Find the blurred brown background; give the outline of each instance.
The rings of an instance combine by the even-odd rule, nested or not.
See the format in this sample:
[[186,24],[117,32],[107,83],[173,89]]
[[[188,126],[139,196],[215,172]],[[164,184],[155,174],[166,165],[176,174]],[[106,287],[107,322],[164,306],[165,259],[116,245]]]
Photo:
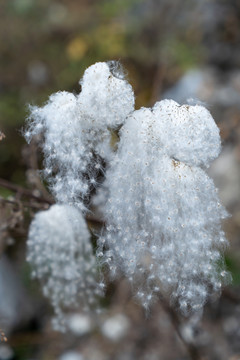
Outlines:
[[[97,61],[120,60],[126,69],[128,79],[135,91],[137,108],[152,105],[158,100],[167,97],[182,103],[191,98],[203,101],[212,113],[220,129],[223,142],[223,152],[210,169],[210,173],[219,189],[220,198],[232,216],[224,225],[230,244],[226,257],[227,265],[232,272],[233,284],[224,291],[220,300],[206,306],[201,328],[194,335],[184,323],[181,331],[190,339],[194,338],[205,359],[236,360],[240,358],[240,177],[240,0],[233,0],[65,0],[59,1],[43,0],[0,0],[0,130],[7,136],[0,141],[0,178],[22,187],[32,189],[36,180],[36,159],[32,159],[21,133],[27,113],[27,104],[42,104],[50,94],[59,90],[79,92],[80,88],[78,82],[86,68]],[[10,210],[15,212],[14,218],[7,209],[0,204],[1,257],[0,264],[0,326],[8,336],[8,343],[0,343],[0,359],[31,360],[106,360],[110,359],[123,360],[180,360],[189,359],[187,351],[172,326],[168,315],[158,304],[147,317],[131,297],[130,290],[124,280],[109,290],[105,315],[98,321],[79,314],[72,318],[72,332],[64,335],[51,331],[51,309],[42,295],[38,284],[30,279],[30,270],[25,261],[25,245],[29,220],[34,210],[22,214],[17,203]],[[10,202],[15,192],[0,185],[0,196]]]

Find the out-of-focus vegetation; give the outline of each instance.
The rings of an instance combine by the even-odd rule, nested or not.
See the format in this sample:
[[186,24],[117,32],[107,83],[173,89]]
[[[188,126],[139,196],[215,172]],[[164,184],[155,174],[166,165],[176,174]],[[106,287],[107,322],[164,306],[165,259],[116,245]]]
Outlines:
[[83,0],[53,1],[15,0],[0,2],[0,42],[1,64],[0,91],[0,107],[1,127],[9,140],[1,144],[1,175],[22,182],[24,177],[21,172],[19,150],[24,143],[18,131],[23,125],[27,110],[27,104],[35,103],[39,104],[46,100],[50,93],[60,90],[79,91],[79,86],[78,82],[85,68],[97,61],[120,59],[128,70],[130,79],[137,95],[136,101],[138,106],[148,105],[154,102],[160,95],[161,89],[175,81],[185,70],[202,62],[205,55],[203,49],[200,30],[191,16],[195,4],[191,1],[177,1],[170,5],[168,1],[118,0],[91,1]]
[[239,53],[228,53],[239,41],[239,25],[238,21],[239,9],[237,1],[231,1],[230,6],[224,1],[202,1],[178,0],[171,2],[164,0],[127,0],[79,1],[75,0],[55,1],[15,0],[11,1],[2,1],[0,5],[0,43],[1,65],[0,88],[0,122],[2,130],[6,133],[8,141],[1,144],[0,173],[10,179],[19,177],[20,183],[24,177],[16,163],[20,163],[19,152],[23,141],[18,131],[23,125],[29,103],[41,103],[46,100],[50,93],[60,90],[79,91],[78,81],[83,73],[84,69],[94,62],[112,59],[120,59],[128,70],[130,81],[135,89],[137,106],[150,105],[159,98],[164,90],[171,85],[188,69],[215,62],[217,66],[239,66]]
[[[0,140],[0,177],[20,186],[31,187],[35,180],[31,171],[36,164],[36,159],[31,159],[31,149],[26,151],[25,141],[21,135],[21,130],[28,112],[28,104],[42,104],[51,93],[62,90],[79,92],[80,86],[78,82],[86,68],[97,61],[120,60],[128,72],[128,78],[135,91],[137,108],[143,106],[150,106],[156,101],[169,94],[181,97],[186,93],[206,101],[220,128],[226,152],[213,169],[217,186],[221,189],[224,203],[232,214],[226,228],[232,247],[227,257],[227,264],[233,273],[233,284],[231,296],[239,308],[240,270],[239,266],[240,252],[239,240],[240,228],[240,192],[238,182],[240,178],[240,31],[240,4],[237,0],[56,0],[1,0],[0,5],[0,130],[6,137]],[[158,355],[159,337],[154,341],[157,326],[163,329],[167,322],[160,326],[149,320],[145,323],[141,311],[132,303],[127,303],[127,312],[134,326],[124,351],[129,347],[129,355],[121,358],[122,345],[120,341],[115,349],[104,337],[104,344],[100,352],[109,345],[109,355],[98,355],[97,359],[157,359],[161,357],[154,357],[154,350]],[[47,330],[51,339],[42,338],[38,333],[29,339],[20,335],[13,339],[14,355],[8,359],[28,360],[39,345],[37,359],[54,359],[67,347],[71,348],[73,344],[72,337],[66,335],[66,347],[61,338]],[[11,229],[7,251],[11,258],[19,264],[22,282],[30,288],[29,294],[36,293],[36,287],[29,282],[29,270],[23,265],[24,249],[29,218],[35,210],[25,211],[25,219],[22,218],[16,206],[14,219],[6,219]],[[220,344],[227,344],[224,351],[219,351],[219,360],[240,352],[240,329],[235,330],[235,336],[239,330],[239,337],[229,343],[222,338],[215,334]],[[31,318],[31,329],[37,328],[35,310],[27,303],[22,308],[27,319]],[[176,359],[176,353],[171,355],[172,344],[170,340],[165,341],[163,330],[162,340],[170,350],[165,350],[162,344],[162,359]],[[120,290],[112,301],[115,307],[126,305],[128,294]],[[82,347],[93,348],[102,339],[98,333],[95,338],[88,338]],[[10,200],[13,191],[0,186],[0,196]],[[229,307],[219,310],[230,318],[239,316],[229,310],[231,305],[231,299]],[[189,77],[176,88],[175,83],[185,75]],[[224,318],[215,322],[229,328],[230,320],[226,326]],[[38,310],[42,305],[37,293],[35,297]],[[207,328],[215,333],[214,327],[206,319]],[[8,210],[0,208],[1,214],[8,216]],[[147,337],[145,327],[155,335]],[[13,239],[18,226],[17,242]],[[43,350],[42,344],[47,344],[47,349]],[[190,69],[199,71],[191,74]],[[31,346],[27,347],[28,339]],[[139,346],[143,351],[136,350]],[[184,353],[180,347],[180,354]]]

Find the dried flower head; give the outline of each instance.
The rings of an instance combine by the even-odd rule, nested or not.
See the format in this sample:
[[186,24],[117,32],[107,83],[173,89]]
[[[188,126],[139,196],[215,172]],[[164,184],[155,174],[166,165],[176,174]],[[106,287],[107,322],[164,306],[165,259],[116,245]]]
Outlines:
[[28,252],[27,259],[33,267],[33,276],[42,282],[44,295],[50,299],[55,311],[54,327],[60,330],[65,330],[66,315],[69,310],[80,307],[82,311],[87,311],[96,306],[96,300],[101,294],[101,290],[97,282],[97,276],[96,259],[93,254],[90,236],[86,223],[79,210],[68,205],[54,205],[48,210],[37,213],[31,224],[27,244],[27,248]]
[[111,137],[110,129],[114,129],[123,123],[126,117],[134,108],[134,95],[131,87],[125,79],[113,76],[112,64],[110,69],[107,63],[96,63],[86,70],[81,81],[82,89],[78,96],[64,91],[51,95],[48,102],[42,107],[30,107],[30,115],[28,121],[28,126],[24,133],[26,140],[30,141],[33,136],[43,133],[42,146],[45,162],[44,176],[48,179],[50,189],[58,202],[67,203],[78,206],[82,210],[86,212],[89,193],[94,186],[97,187],[98,177],[102,172],[103,160],[108,160],[112,155],[112,150],[110,145]]
[[[35,276],[43,282],[44,293],[50,298],[56,312],[58,328],[63,328],[65,323],[64,313],[70,308],[80,304],[85,310],[94,302],[104,285],[96,282],[96,260],[92,253],[89,234],[83,215],[89,208],[89,200],[93,189],[98,188],[98,194],[94,201],[95,208],[103,208],[106,226],[98,240],[97,256],[101,264],[107,264],[113,278],[123,273],[131,282],[135,294],[146,309],[162,296],[185,315],[200,314],[209,296],[219,293],[222,285],[231,279],[229,274],[225,269],[223,255],[227,242],[220,222],[228,215],[220,203],[214,183],[204,171],[219,154],[221,147],[219,131],[209,111],[199,104],[181,106],[172,100],[164,100],[156,103],[152,109],[143,108],[134,112],[134,95],[131,87],[127,82],[118,62],[95,63],[86,70],[81,81],[82,90],[78,96],[64,91],[51,95],[48,102],[41,108],[32,106],[25,135],[29,142],[34,135],[42,134],[41,143],[45,159],[44,172],[58,204],[53,206],[47,211],[38,213],[31,224],[28,243],[28,259],[35,269]],[[111,147],[111,130],[118,130],[120,126],[118,148],[115,153]],[[105,181],[99,185],[99,173],[105,176]]]
[[[166,297],[186,315],[195,312],[200,312],[209,295],[219,292],[223,283],[229,279],[229,274],[225,271],[222,253],[227,244],[220,222],[227,214],[219,201],[214,183],[202,168],[209,166],[210,161],[217,157],[220,150],[219,130],[209,112],[202,106],[180,105],[171,100],[165,100],[157,103],[152,109],[141,108],[129,116],[121,130],[118,151],[107,173],[106,186],[109,190],[109,196],[105,208],[107,227],[105,234],[99,239],[99,255],[103,262],[108,264],[113,277],[121,272],[131,281],[137,297],[146,308],[162,294]],[[103,248],[109,249],[103,254]]]

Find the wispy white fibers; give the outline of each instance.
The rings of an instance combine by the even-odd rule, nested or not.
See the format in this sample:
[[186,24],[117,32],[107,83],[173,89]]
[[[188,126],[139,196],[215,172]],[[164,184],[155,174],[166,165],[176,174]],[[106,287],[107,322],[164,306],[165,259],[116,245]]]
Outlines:
[[90,236],[86,223],[80,211],[75,208],[68,205],[54,205],[48,210],[37,213],[31,224],[27,244],[27,259],[31,264],[33,268],[33,276],[42,281],[44,295],[50,299],[55,311],[54,327],[59,330],[65,330],[66,315],[70,310],[79,308],[83,311],[87,311],[96,304],[96,299],[101,293],[97,280],[96,258],[93,254]]
[[111,135],[110,131],[123,123],[126,117],[134,108],[134,96],[131,86],[123,78],[117,70],[117,63],[96,63],[86,70],[81,81],[82,91],[78,96],[64,91],[51,95],[48,102],[42,107],[31,107],[28,125],[24,135],[29,142],[35,134],[43,134],[42,146],[45,162],[44,176],[48,179],[52,193],[58,202],[76,205],[82,210],[86,210],[86,200],[92,188],[97,186],[97,177],[101,172],[103,159],[108,160],[112,154],[110,145]]
[[211,161],[215,159],[219,155],[221,147],[221,143],[219,134],[219,130],[214,121],[210,113],[205,107],[198,105],[193,106],[187,105],[180,106],[179,104],[172,100],[162,100],[164,101],[157,102],[153,108],[153,112],[155,116],[162,125],[155,128],[158,134],[159,139],[165,148],[165,152],[169,155],[169,157],[177,159],[191,166],[197,166],[208,167]]
[[[219,131],[209,111],[201,105],[181,105],[171,100],[158,101],[152,109],[143,108],[134,112],[134,95],[131,87],[126,80],[117,62],[94,64],[86,70],[80,83],[82,88],[79,96],[64,91],[51,95],[48,102],[42,107],[32,107],[25,136],[29,142],[34,135],[39,135],[44,155],[44,173],[58,204],[53,206],[47,211],[38,213],[31,224],[28,243],[28,258],[35,269],[35,276],[43,281],[45,294],[50,298],[54,306],[59,327],[64,326],[64,313],[67,309],[79,305],[86,309],[100,293],[96,280],[96,265],[89,240],[90,236],[82,215],[88,208],[91,189],[98,187],[99,175],[104,175],[103,166],[107,168],[106,177],[94,202],[97,211],[104,207],[107,228],[99,239],[97,254],[103,264],[108,264],[112,276],[122,273],[131,281],[135,294],[146,308],[160,296],[164,296],[185,315],[195,313],[200,314],[208,297],[219,292],[223,283],[228,280],[230,274],[225,270],[222,254],[227,242],[220,223],[227,215],[219,201],[215,187],[205,170],[218,155],[221,147]],[[117,152],[111,150],[111,130],[119,130],[120,139]]]
[[[166,297],[186,315],[195,312],[200,313],[209,295],[217,294],[229,276],[224,267],[222,253],[227,243],[220,222],[227,215],[218,198],[215,186],[204,170],[219,153],[220,149],[219,131],[209,112],[202,106],[180,105],[169,99],[156,103],[153,109],[142,108],[128,117],[120,133],[120,141],[116,157],[112,160],[105,186],[109,188],[109,198],[105,207],[107,224],[107,230],[99,240],[98,256],[103,259],[103,263],[108,263],[112,275],[116,276],[119,270],[132,282],[136,295],[146,308],[161,294]],[[109,250],[103,254],[104,248]]]
[[134,110],[134,94],[132,88],[124,78],[122,70],[119,67],[117,62],[102,63],[100,62],[88,68],[85,72],[81,81],[82,89],[81,93],[79,94],[78,101],[82,111],[86,116],[84,123],[85,126],[90,128],[105,129],[106,127],[115,128],[123,123],[127,115]]

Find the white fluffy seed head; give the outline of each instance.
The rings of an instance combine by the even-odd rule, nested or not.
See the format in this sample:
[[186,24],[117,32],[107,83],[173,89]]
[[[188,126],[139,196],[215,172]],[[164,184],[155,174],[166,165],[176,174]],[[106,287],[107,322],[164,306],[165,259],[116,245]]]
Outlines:
[[[73,117],[76,103],[76,97],[72,94],[64,91],[53,94],[49,97],[49,101],[41,108],[36,106],[30,106],[30,115],[28,121],[28,127],[25,131],[24,134],[27,141],[30,142],[33,136],[40,134],[45,131],[50,131],[51,134],[56,130],[56,126],[59,125],[62,130],[64,126],[60,124],[64,122],[67,113],[69,118]],[[59,136],[59,134],[56,135]]]
[[79,96],[78,101],[82,110],[86,115],[87,113],[85,126],[90,125],[99,128],[106,127],[115,128],[124,123],[125,120],[128,114],[134,110],[134,94],[131,86],[124,78],[119,71],[117,61],[115,67],[113,62],[110,63],[100,62],[91,66],[86,70],[82,79],[80,82],[82,86],[82,90]]
[[83,311],[87,311],[96,304],[97,298],[101,294],[101,290],[97,283],[96,261],[92,251],[89,232],[85,221],[80,211],[67,205],[54,205],[48,210],[37,213],[31,224],[27,244],[27,259],[33,267],[33,275],[42,282],[44,295],[50,299],[54,309],[56,317],[54,323],[58,330],[64,330],[65,322],[65,316],[70,310],[79,308]]
[[[28,246],[28,257],[35,270],[35,275],[43,282],[45,295],[51,298],[57,317],[57,324],[64,325],[64,314],[67,308],[80,303],[84,308],[88,308],[87,300],[91,304],[100,291],[95,282],[96,267],[89,242],[89,234],[81,213],[70,205],[75,205],[85,212],[89,194],[96,185],[103,161],[110,162],[105,183],[94,204],[104,206],[107,225],[104,234],[99,238],[97,254],[102,263],[107,264],[114,278],[120,271],[128,278],[135,290],[136,296],[146,308],[162,294],[185,315],[195,312],[200,313],[208,297],[219,292],[222,285],[230,277],[224,268],[222,252],[228,243],[219,223],[227,215],[220,203],[213,182],[203,170],[218,156],[220,149],[219,131],[209,112],[202,106],[180,105],[171,100],[160,101],[151,109],[143,108],[134,112],[134,95],[131,87],[126,81],[117,63],[97,63],[86,70],[81,81],[82,91],[78,96],[65,92],[54,93],[42,108],[32,107],[28,128],[25,133],[28,142],[34,135],[43,134],[42,146],[45,159],[45,174],[49,181],[51,189],[58,202],[69,205],[55,205],[45,212],[39,212],[30,227]],[[121,124],[120,141],[116,155],[111,150],[109,129],[117,129]]]
[[[105,206],[107,225],[106,233],[99,239],[99,256],[103,263],[107,263],[114,278],[118,273],[118,268],[129,279],[136,290],[136,295],[146,309],[161,293],[185,315],[195,312],[200,313],[208,297],[212,294],[219,292],[222,284],[229,279],[229,274],[225,272],[222,257],[222,252],[226,246],[227,242],[219,221],[228,216],[219,201],[213,182],[199,165],[206,165],[219,151],[219,134],[213,119],[204,108],[195,106],[179,110],[178,105],[166,102],[159,111],[159,103],[152,110],[143,108],[129,116],[120,132],[120,141],[116,157],[112,162],[107,174],[106,186],[109,190],[108,200]],[[208,143],[207,133],[211,141],[212,137],[217,145],[214,151]],[[200,139],[206,142],[206,147],[202,146]],[[109,248],[104,256],[103,248]],[[194,123],[196,127],[196,137],[194,133]],[[224,276],[220,276],[221,270]],[[198,154],[200,159],[195,158]],[[201,121],[200,112],[203,117]]]
[[46,105],[40,108],[36,107],[31,108],[30,121],[30,126],[26,133],[27,140],[38,133],[42,133],[42,147],[44,155],[44,176],[49,180],[50,189],[58,202],[76,205],[83,211],[84,207],[83,201],[89,191],[89,186],[86,180],[84,180],[84,175],[87,171],[87,166],[92,156],[91,150],[87,146],[82,133],[82,127],[78,117],[78,110],[76,104],[76,98],[74,95],[64,91],[51,95]]
[[219,131],[210,113],[205,107],[198,105],[193,106],[187,105],[180,106],[179,104],[172,100],[162,100],[164,101],[157,102],[153,108],[153,113],[157,120],[157,126],[155,130],[159,133],[159,138],[166,150],[167,154],[171,157],[184,162],[192,166],[201,166],[208,167],[211,161],[215,159],[219,155],[221,146]]
[[107,63],[98,63],[86,69],[82,81],[82,92],[77,96],[64,91],[51,95],[48,102],[42,107],[31,107],[28,122],[28,127],[25,131],[25,136],[28,142],[36,135],[42,134],[42,146],[45,163],[44,175],[49,181],[50,189],[58,202],[77,206],[86,212],[89,193],[98,184],[97,179],[101,174],[103,161],[108,161],[113,153],[111,147],[111,133],[108,128],[115,128],[123,123],[126,117],[134,109],[134,95],[131,87],[125,79],[113,76],[112,63],[110,67]]

